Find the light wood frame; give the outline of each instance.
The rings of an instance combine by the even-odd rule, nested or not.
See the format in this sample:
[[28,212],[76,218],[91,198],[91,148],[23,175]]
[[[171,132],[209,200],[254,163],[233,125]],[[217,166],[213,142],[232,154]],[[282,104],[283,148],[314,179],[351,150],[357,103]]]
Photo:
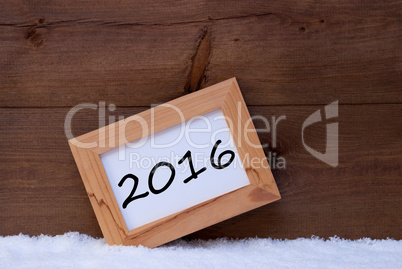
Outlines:
[[[127,125],[124,131],[117,128],[118,122],[91,132],[70,140],[69,144],[103,234],[108,244],[139,245],[150,247],[155,247],[240,214],[280,199],[280,195],[270,169],[245,103],[238,85],[236,79],[232,78],[212,86],[187,95],[166,103],[177,107],[182,111],[185,121],[220,108],[224,115],[233,121],[228,125],[241,160],[249,159],[256,157],[263,161],[263,166],[253,168],[249,162],[243,162],[250,184],[246,186],[150,223],[134,229],[128,230],[104,169],[99,155],[122,145],[142,138],[143,133],[142,126],[138,124]],[[130,117],[142,117],[149,125],[147,136],[183,122],[182,118],[168,106],[158,106]],[[76,146],[75,140],[84,143],[97,142],[97,145],[89,149]],[[242,130],[246,124],[250,125],[246,134],[249,140],[255,146],[250,146]],[[155,121],[153,131],[150,126],[153,112]]]

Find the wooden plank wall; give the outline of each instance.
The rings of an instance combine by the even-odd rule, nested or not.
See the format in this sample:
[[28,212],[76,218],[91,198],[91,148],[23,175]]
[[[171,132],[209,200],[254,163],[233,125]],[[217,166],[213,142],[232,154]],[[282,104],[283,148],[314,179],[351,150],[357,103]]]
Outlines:
[[[350,0],[324,1],[240,1],[179,1],[172,3],[165,1],[79,1],[75,3],[57,0],[44,1],[0,1],[0,235],[25,234],[61,234],[68,231],[77,231],[94,236],[102,236],[67,143],[63,127],[65,117],[70,108],[82,102],[115,104],[117,108],[106,116],[128,116],[147,109],[152,104],[165,102],[232,77],[237,78],[252,115],[261,115],[268,118],[286,116],[277,126],[277,147],[272,147],[272,135],[260,133],[260,141],[271,144],[265,153],[274,152],[286,160],[286,168],[272,170],[282,195],[282,200],[192,234],[189,238],[242,237],[256,236],[279,238],[294,238],[311,236],[357,238],[365,237],[402,239],[402,61],[402,1],[354,1]],[[339,166],[334,168],[320,161],[307,152],[302,143],[301,128],[304,121],[310,114],[335,100],[339,100],[339,117],[332,121],[339,122]],[[96,111],[82,110],[73,117],[73,133],[79,135],[98,128]],[[322,152],[325,148],[325,121],[308,128],[305,133],[306,143]],[[261,129],[264,124],[256,119],[255,125]]]

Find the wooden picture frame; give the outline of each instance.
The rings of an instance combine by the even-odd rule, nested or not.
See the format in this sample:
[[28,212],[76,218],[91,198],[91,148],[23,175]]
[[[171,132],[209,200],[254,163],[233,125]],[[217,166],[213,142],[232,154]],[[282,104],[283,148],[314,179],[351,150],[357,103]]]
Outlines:
[[[242,160],[248,155],[260,158],[268,168],[261,167],[253,168],[250,163],[245,163],[244,167],[250,183],[246,186],[158,220],[134,229],[128,230],[104,169],[100,158],[100,154],[125,144],[142,138],[143,134],[142,126],[138,124],[133,124],[126,126],[123,137],[119,128],[117,128],[118,122],[112,124],[70,140],[69,144],[87,192],[107,244],[128,245],[141,245],[149,247],[155,247],[248,211],[280,199],[280,195],[273,177],[263,150],[236,80],[232,78],[212,86],[184,96],[166,103],[178,107],[184,115],[184,120],[166,106],[157,106],[130,117],[140,117],[148,123],[148,135],[164,130],[172,126],[217,109],[221,109],[224,115],[232,120],[232,124],[228,125],[239,155]],[[81,143],[94,143],[92,148],[84,148],[76,144],[77,140]],[[250,126],[245,135],[242,130],[246,123]],[[151,128],[152,112],[155,116],[154,128]],[[246,138],[257,146],[251,146],[246,142]]]

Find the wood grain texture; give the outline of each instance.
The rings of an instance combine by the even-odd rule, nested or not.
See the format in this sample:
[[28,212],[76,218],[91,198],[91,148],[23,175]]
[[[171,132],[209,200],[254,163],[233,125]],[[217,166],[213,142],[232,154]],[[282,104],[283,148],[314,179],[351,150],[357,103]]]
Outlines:
[[152,103],[162,103],[203,87],[236,76],[240,82],[247,105],[325,104],[334,99],[346,104],[379,103],[402,103],[401,90],[402,59],[401,52],[401,1],[356,1],[316,1],[300,1],[296,4],[292,1],[235,1],[228,3],[217,1],[183,1],[173,5],[159,2],[145,4],[141,1],[101,2],[87,1],[71,4],[60,1],[52,1],[44,3],[3,1],[0,13],[0,69],[2,73],[2,82],[0,86],[0,107],[36,107],[73,106],[81,102],[96,102],[103,99],[121,106],[147,106]]
[[111,189],[99,155],[87,150],[73,146],[69,141],[70,147],[85,187],[90,201],[106,242],[118,245],[122,245],[125,237],[128,231],[124,222],[123,216],[120,211]]
[[[268,118],[286,115],[286,119],[279,122],[277,128],[277,146],[266,149],[266,155],[271,151],[286,159],[286,169],[272,169],[282,196],[281,200],[198,232],[190,237],[207,238],[224,236],[235,237],[255,236],[281,238],[292,238],[315,235],[326,237],[336,235],[349,238],[368,236],[374,238],[391,237],[401,239],[402,186],[401,175],[402,145],[402,125],[398,124],[402,113],[402,105],[339,105],[339,130],[340,162],[338,168],[332,168],[316,159],[305,150],[301,141],[301,127],[304,120],[322,106],[258,106],[249,108],[251,115],[261,115]],[[70,108],[19,108],[15,109],[0,109],[0,144],[0,170],[2,174],[0,190],[1,234],[59,234],[69,231],[78,231],[95,236],[102,236],[76,166],[67,143],[63,128],[64,118]],[[82,110],[73,117],[73,134],[80,135],[97,128],[97,112],[92,110]],[[306,131],[306,142],[318,151],[324,147],[325,131],[325,121]],[[146,107],[118,108],[108,114],[129,116],[147,109]],[[271,134],[260,134],[261,143],[272,143]],[[265,127],[260,120],[255,120],[256,129]]]
[[[271,142],[265,153],[274,152],[286,158],[286,169],[273,169],[282,196],[282,200],[193,234],[193,238],[264,236],[283,238],[316,235],[326,237],[336,235],[349,238],[368,236],[375,238],[392,237],[402,239],[402,182],[401,130],[402,94],[402,0],[370,1],[335,0],[301,1],[276,0],[272,1],[178,1],[173,4],[162,1],[66,1],[56,0],[44,1],[0,0],[0,234],[60,234],[71,230],[98,236],[102,235],[70,151],[63,130],[64,117],[71,107],[83,102],[116,104],[117,110],[108,114],[129,116],[149,108],[151,104],[165,102],[236,75],[251,115],[288,116],[278,124],[278,145],[273,149],[271,134],[260,133],[261,143]],[[339,146],[340,162],[338,168],[332,168],[314,158],[304,148],[301,142],[301,125],[308,115],[334,100],[339,100]],[[80,135],[98,128],[97,111],[82,110],[73,117],[74,135]],[[318,124],[306,130],[306,142],[315,149],[325,149],[325,124]],[[260,120],[256,120],[257,129],[264,126]]]
[[[152,108],[75,138],[71,138],[68,142],[106,242],[111,245],[140,245],[152,248],[156,247],[230,218],[280,199],[280,195],[256,132],[253,125],[247,126],[247,133],[243,128],[251,119],[235,77],[212,86]],[[99,155],[114,149],[164,130],[196,117],[201,116],[219,108],[228,122],[229,128],[238,152],[238,158],[243,165],[249,181],[249,185],[203,202],[136,228],[128,230],[108,179]],[[263,166],[257,166],[248,160],[256,158],[263,161]],[[129,121],[135,121],[135,124],[127,125]]]
[[159,224],[155,222],[150,223],[130,231],[126,241],[123,243],[126,245],[136,245],[140,244],[149,247],[161,246],[161,242],[167,242],[172,241],[197,230],[202,226],[206,227],[209,224],[218,220],[227,219],[267,204],[279,199],[279,196],[273,194],[253,185],[248,185],[224,195],[214,198],[172,215],[160,219]]
[[101,1],[91,0],[72,2],[68,2],[60,0],[52,0],[45,2],[29,2],[21,0],[10,1],[1,0],[0,22],[5,25],[17,25],[21,26],[33,24],[37,18],[41,18],[43,22],[63,24],[74,22],[97,22],[101,24],[113,23],[147,25],[170,25],[223,20],[227,19],[268,14],[288,14],[293,18],[301,21],[306,16],[319,16],[321,20],[326,16],[334,16],[339,21],[352,20],[366,16],[375,18],[390,16],[398,17],[401,13],[401,1],[385,0],[380,2],[367,0],[357,1],[342,0],[330,1],[300,1],[296,3],[290,0],[272,1],[259,0],[255,1],[228,1],[224,2],[215,0],[189,1],[177,1],[173,4],[161,0],[157,0],[150,3],[145,0],[139,0]]

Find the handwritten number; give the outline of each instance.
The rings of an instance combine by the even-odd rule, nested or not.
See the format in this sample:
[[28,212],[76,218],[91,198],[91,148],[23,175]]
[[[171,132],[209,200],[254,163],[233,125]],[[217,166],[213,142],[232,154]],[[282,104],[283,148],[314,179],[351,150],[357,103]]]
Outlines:
[[[219,145],[222,141],[220,140],[218,140],[215,144],[211,152],[210,158],[210,162],[213,168],[214,167],[216,169],[221,169],[225,168],[230,165],[233,161],[235,156],[235,154],[233,151],[229,150],[227,150],[221,153],[218,157],[218,164],[215,164],[214,161],[216,150]],[[230,154],[231,156],[228,162],[224,164],[221,163],[222,161],[223,156],[227,154]]]
[[127,178],[129,178],[133,179],[134,183],[132,190],[128,196],[125,200],[122,205],[123,209],[125,209],[128,205],[130,203],[135,200],[140,198],[144,198],[148,196],[149,194],[149,192],[148,191],[142,194],[135,196],[133,196],[137,188],[139,183],[139,178],[132,174],[128,174],[122,178],[118,184],[119,187],[123,187],[122,186]]
[[[175,176],[175,169],[172,164],[171,164],[167,162],[159,162],[154,166],[149,175],[148,181],[148,185],[150,190],[153,194],[159,194],[166,190],[172,183]],[[153,178],[154,174],[159,167],[161,167],[162,166],[167,166],[171,171],[171,175],[168,181],[163,188],[162,188],[158,190],[154,188],[153,183]]]
[[187,183],[193,179],[196,179],[200,173],[204,172],[206,169],[206,167],[201,168],[201,169],[196,172],[194,168],[191,156],[191,151],[188,150],[184,156],[180,159],[178,163],[179,165],[183,163],[186,158],[189,160],[189,164],[191,172],[191,175],[182,182]]
[[[152,169],[149,175],[148,180],[148,186],[150,191],[154,194],[159,194],[163,192],[170,187],[174,179],[176,173],[175,169],[171,163],[165,162],[158,162]],[[230,150],[223,151],[217,158],[217,165],[215,162],[215,157],[216,151],[219,145],[223,141],[218,140],[213,147],[210,157],[210,162],[213,168],[218,169],[223,169],[229,166],[233,161],[235,157],[235,153]],[[119,187],[122,187],[126,180],[126,179],[131,178],[134,182],[133,187],[129,195],[124,201],[122,205],[123,209],[124,209],[132,202],[137,199],[144,198],[148,196],[150,192],[147,191],[141,194],[134,196],[135,193],[139,184],[139,178],[132,174],[127,174],[122,178],[118,184]],[[165,166],[169,168],[171,172],[170,178],[162,188],[158,189],[154,188],[153,181],[154,175],[157,169],[162,166]],[[178,165],[182,164],[186,159],[188,159],[191,175],[182,182],[187,183],[194,179],[198,178],[198,175],[205,171],[208,168],[204,167],[197,171],[195,171],[191,155],[191,151],[189,149],[184,156],[179,160]],[[230,159],[224,164],[222,164],[222,158],[228,154],[230,155]]]

